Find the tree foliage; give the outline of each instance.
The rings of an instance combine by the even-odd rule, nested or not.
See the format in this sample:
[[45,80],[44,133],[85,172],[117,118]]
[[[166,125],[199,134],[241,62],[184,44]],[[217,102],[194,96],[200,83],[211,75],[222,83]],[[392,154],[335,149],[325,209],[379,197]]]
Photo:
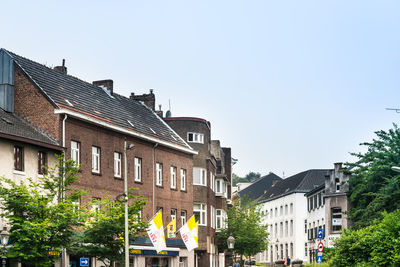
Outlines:
[[355,266],[400,266],[400,210],[389,213],[385,212],[381,213],[383,219],[377,219],[369,226],[359,229],[349,229],[345,230],[340,239],[336,240],[335,248],[331,256],[330,266],[340,267]]
[[254,172],[250,171],[245,177],[240,177],[237,175],[233,173],[232,176],[233,186],[236,186],[238,182],[239,183],[243,183],[242,182],[246,183],[248,182],[252,182],[260,178],[261,176],[262,175],[258,172]]
[[[1,207],[2,211],[1,216],[11,225],[10,234],[10,239],[12,246],[8,252],[8,257],[13,258],[17,258],[22,263],[34,264],[36,266],[52,266],[55,258],[49,255],[49,250],[55,250],[60,251],[70,243],[77,227],[81,226],[80,216],[74,207],[73,201],[83,192],[70,192],[68,197],[63,196],[66,190],[60,190],[61,187],[67,186],[76,181],[79,168],[75,165],[73,161],[64,161],[64,156],[62,153],[58,158],[55,168],[49,170],[49,174],[44,176],[36,181],[30,178],[17,182],[4,177],[0,177],[0,193]],[[59,201],[62,196],[64,201]]]
[[400,179],[400,174],[391,170],[391,166],[400,166],[400,131],[395,124],[394,128],[387,131],[376,131],[377,138],[370,142],[360,144],[367,147],[367,152],[363,153],[351,153],[359,159],[356,163],[347,163],[352,169],[352,177],[350,180],[350,200],[352,204],[352,208],[348,217],[354,222],[356,227],[362,227],[371,224],[374,219],[381,217],[382,211],[390,212],[400,208],[400,189],[399,185]]
[[227,228],[223,229],[217,234],[219,242],[219,246],[223,249],[227,249],[227,239],[231,234],[235,239],[234,249],[235,253],[245,256],[251,256],[266,249],[268,244],[268,237],[267,226],[262,224],[262,215],[258,207],[252,202],[248,202],[241,205],[239,203],[235,203],[227,212],[227,221],[226,219]]
[[[124,202],[120,202],[109,197],[103,200],[94,200],[91,204],[98,205],[100,209],[98,212],[93,210],[88,212],[89,218],[89,222],[85,224],[83,234],[76,234],[73,245],[68,248],[68,251],[75,255],[88,256],[96,257],[106,265],[111,265],[115,261],[123,260],[124,240]],[[144,197],[133,194],[134,189],[131,189],[129,195],[128,216],[128,220],[130,240],[134,240],[139,235],[144,232],[148,226],[148,223],[144,222],[140,219],[139,214],[146,202]]]

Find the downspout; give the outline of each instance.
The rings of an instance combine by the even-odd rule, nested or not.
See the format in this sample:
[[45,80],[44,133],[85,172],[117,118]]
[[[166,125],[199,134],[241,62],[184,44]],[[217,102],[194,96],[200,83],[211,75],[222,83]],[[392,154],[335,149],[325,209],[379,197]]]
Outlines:
[[[68,116],[67,114],[64,114],[64,118],[62,122],[62,147],[65,148],[65,122]],[[63,248],[62,251],[61,265],[62,267],[66,267],[67,266],[66,261],[67,261],[66,248]],[[63,185],[64,181],[62,179],[62,187],[65,186]],[[65,159],[64,161],[64,170],[65,168]],[[62,191],[62,200],[64,196]]]
[[156,166],[155,157],[155,149],[158,145],[158,143],[155,143],[155,146],[154,144],[152,153],[153,159],[153,184],[152,195],[153,211],[153,215],[154,215],[156,211],[155,202],[155,164]]

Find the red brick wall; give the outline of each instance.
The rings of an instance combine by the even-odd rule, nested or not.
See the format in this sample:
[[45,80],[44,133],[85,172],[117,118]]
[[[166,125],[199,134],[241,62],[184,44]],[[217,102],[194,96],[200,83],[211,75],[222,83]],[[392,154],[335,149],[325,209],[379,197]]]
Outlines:
[[[70,118],[66,120],[66,137],[67,157],[70,158],[70,150],[71,140],[78,141],[81,143],[81,169],[79,181],[74,187],[81,189],[90,189],[90,193],[82,199],[82,204],[88,201],[93,197],[104,198],[108,195],[114,197],[124,192],[124,185],[123,178],[114,178],[114,152],[119,152],[123,154],[124,142],[124,135]],[[177,209],[177,227],[180,228],[180,214],[181,210],[187,210],[187,220],[193,213],[193,194],[192,173],[193,165],[192,156],[164,147],[158,146],[155,150],[155,161],[163,164],[163,187],[156,187],[155,192],[156,206],[163,207],[163,213],[164,225],[169,224],[171,208]],[[135,145],[133,149],[127,151],[128,165],[128,188],[133,187],[138,188],[137,193],[144,196],[149,200],[143,212],[143,216],[149,220],[153,215],[152,206],[153,172],[152,158],[153,144],[129,136],[126,143]],[[100,164],[101,168],[100,175],[96,174],[92,174],[92,146],[96,146],[101,148],[101,160]],[[142,183],[134,182],[134,157],[138,157],[142,158]],[[170,188],[170,166],[177,166],[177,183],[176,190]],[[187,170],[187,179],[186,191],[180,191],[180,169],[183,168]],[[124,161],[122,157],[122,170],[124,170]]]
[[25,75],[19,68],[15,68],[15,96],[14,100],[15,112],[28,120],[45,131],[56,139],[61,140],[61,123],[59,114],[54,114],[54,107],[39,90]]

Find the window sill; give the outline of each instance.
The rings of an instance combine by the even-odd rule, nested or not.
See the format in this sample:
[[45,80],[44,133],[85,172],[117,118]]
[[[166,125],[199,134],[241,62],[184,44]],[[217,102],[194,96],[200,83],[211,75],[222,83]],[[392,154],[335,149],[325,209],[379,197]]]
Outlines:
[[169,188],[174,191],[178,191],[178,189],[174,188]]
[[13,173],[19,175],[26,175],[26,173],[24,171],[14,170]]
[[119,176],[114,176],[114,179],[121,180],[123,180],[123,177]]
[[101,173],[92,171],[92,174],[98,176],[102,176],[102,174]]
[[156,187],[163,188],[163,186],[161,185],[156,185]]
[[180,189],[181,192],[187,193],[187,190],[185,189]]
[[144,183],[140,180],[141,181],[135,180],[134,179],[134,183],[141,184],[142,184]]
[[194,186],[202,186],[207,187],[207,185],[199,184],[195,184],[193,183]]

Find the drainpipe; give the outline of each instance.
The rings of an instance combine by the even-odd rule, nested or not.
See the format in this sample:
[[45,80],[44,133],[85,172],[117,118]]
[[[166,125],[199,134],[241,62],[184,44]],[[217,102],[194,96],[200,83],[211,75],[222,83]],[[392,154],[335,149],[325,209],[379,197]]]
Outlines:
[[[65,147],[65,122],[68,116],[66,113],[62,122],[62,145],[64,149]],[[67,266],[66,261],[67,261],[66,248],[63,248],[62,251],[61,265],[62,267],[66,267]],[[64,162],[64,170],[65,168],[65,160]],[[65,181],[62,181],[62,188],[63,186],[63,182]],[[60,193],[63,194],[63,192]],[[61,197],[64,198],[64,196]]]
[[156,211],[155,202],[155,164],[156,166],[155,157],[155,149],[158,145],[158,143],[155,143],[155,146],[154,144],[152,153],[153,159],[153,187],[152,194],[153,210],[153,215],[154,215]]

